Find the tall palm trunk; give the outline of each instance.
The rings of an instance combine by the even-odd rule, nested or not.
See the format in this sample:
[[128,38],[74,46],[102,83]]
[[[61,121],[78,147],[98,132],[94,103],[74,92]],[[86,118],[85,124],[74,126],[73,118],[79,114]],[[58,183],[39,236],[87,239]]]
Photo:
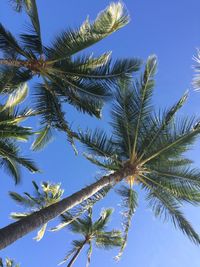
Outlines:
[[111,174],[107,176],[102,177],[101,179],[94,183],[90,185],[54,204],[30,215],[1,229],[0,230],[0,250],[6,247],[35,229],[43,225],[52,219],[58,216],[68,210],[79,204],[90,197],[96,193],[100,190],[109,185],[113,186],[116,183],[120,182],[124,178],[134,173],[134,170],[128,166],[124,166],[121,170]]
[[73,265],[77,258],[83,248],[87,241],[85,240],[82,245],[81,245],[79,249],[77,249],[76,253],[74,255],[67,266],[67,267],[71,267]]

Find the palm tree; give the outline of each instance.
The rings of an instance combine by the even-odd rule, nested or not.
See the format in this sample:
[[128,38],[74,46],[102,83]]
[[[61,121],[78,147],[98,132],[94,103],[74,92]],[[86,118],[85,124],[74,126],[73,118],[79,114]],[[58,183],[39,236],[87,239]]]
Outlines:
[[7,258],[6,257],[5,264],[3,264],[3,261],[1,257],[0,259],[0,267],[20,267],[20,265],[15,263],[14,260]]
[[[34,189],[34,194],[32,195],[26,192],[24,193],[25,197],[15,192],[10,192],[9,194],[14,201],[27,209],[27,211],[25,212],[12,212],[10,217],[16,220],[19,220],[26,217],[34,212],[38,211],[55,203],[61,200],[61,198],[64,192],[65,191],[61,189],[61,184],[53,184],[49,182],[42,182],[41,185],[41,190],[35,181],[32,181],[32,182]],[[47,223],[42,226],[42,227],[38,232],[36,237],[34,238],[36,241],[40,241],[43,237],[47,227]]]
[[28,88],[26,84],[17,89],[14,93],[10,94],[5,102],[0,104],[0,164],[1,168],[4,168],[7,173],[13,177],[17,184],[20,180],[21,176],[19,167],[23,166],[33,172],[39,171],[33,161],[21,155],[20,148],[18,144],[19,141],[27,141],[32,134],[32,130],[28,127],[20,126],[19,123],[25,120],[29,116],[33,115],[33,111],[29,109],[19,110],[19,105],[26,97],[28,92]]
[[[184,104],[187,98],[187,93],[176,103],[170,108],[156,114],[153,108],[151,101],[154,85],[154,76],[156,71],[157,61],[155,56],[150,56],[147,61],[144,72],[139,79],[135,79],[132,84],[128,81],[121,82],[120,86],[115,95],[115,101],[112,111],[112,134],[109,138],[106,133],[101,130],[79,132],[76,137],[85,145],[90,154],[85,154],[88,159],[109,172],[94,183],[50,206],[19,221],[9,225],[0,230],[0,248],[5,247],[31,231],[66,211],[74,207],[93,195],[106,186],[113,186],[119,183],[123,185],[123,181],[126,181],[128,185],[123,186],[119,190],[126,204],[125,237],[126,241],[131,218],[136,206],[136,194],[133,187],[138,184],[145,191],[147,195],[146,199],[153,210],[156,216],[162,216],[166,219],[171,219],[175,226],[180,228],[189,238],[197,244],[199,244],[200,240],[199,236],[185,218],[180,208],[182,204],[187,203],[195,204],[199,203],[200,176],[200,170],[192,167],[192,161],[186,158],[185,154],[190,148],[200,134],[200,123],[194,117],[190,118],[187,117],[175,119],[176,114]],[[125,242],[122,249],[122,251],[125,246]]]
[[[100,217],[95,221],[93,223],[92,216],[92,209],[88,209],[88,214],[83,217],[84,218],[79,218],[70,223],[68,227],[72,232],[76,234],[81,234],[82,238],[78,240],[74,240],[72,243],[72,248],[70,251],[61,263],[65,263],[71,256],[71,258],[67,266],[68,267],[72,266],[82,250],[85,246],[89,246],[87,254],[87,266],[89,266],[91,258],[94,243],[98,248],[109,249],[116,247],[120,247],[122,243],[121,231],[116,230],[106,231],[107,225],[112,213],[112,209],[106,209],[102,212]],[[68,222],[69,219],[68,214],[62,214],[62,222]]]
[[62,109],[62,103],[68,103],[74,106],[78,110],[100,118],[101,114],[101,109],[104,101],[110,96],[111,88],[116,87],[116,82],[119,77],[124,77],[129,76],[134,71],[138,70],[140,63],[139,59],[130,59],[118,60],[112,64],[110,57],[110,53],[106,53],[96,58],[91,55],[77,56],[75,55],[85,49],[98,42],[124,26],[129,22],[129,17],[121,2],[117,3],[111,3],[105,10],[101,12],[92,24],[88,18],[77,30],[69,29],[62,32],[53,40],[49,46],[45,46],[42,41],[39,19],[35,0],[29,1],[13,1],[22,7],[26,2],[30,4],[27,13],[31,21],[29,32],[20,35],[19,41],[8,31],[0,23],[0,50],[5,56],[0,59],[1,71],[2,75],[7,84],[7,91],[12,90],[21,83],[29,81],[36,76],[41,77],[34,89],[34,107],[42,117],[41,124],[42,124],[41,133],[33,146],[33,149],[38,149],[44,146],[49,139],[52,127],[63,131],[67,133],[69,141],[73,143],[73,135],[70,130],[70,127],[65,119],[64,111]]

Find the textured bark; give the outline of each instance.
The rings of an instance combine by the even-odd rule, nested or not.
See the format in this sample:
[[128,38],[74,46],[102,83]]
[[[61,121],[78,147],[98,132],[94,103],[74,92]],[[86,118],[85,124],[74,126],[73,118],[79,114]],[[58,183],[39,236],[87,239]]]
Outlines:
[[67,266],[67,267],[71,267],[73,265],[80,253],[87,241],[86,241],[84,242],[83,242],[82,246],[78,249],[72,258]]
[[109,185],[112,185],[116,183],[121,181],[121,180],[129,175],[133,174],[133,169],[129,167],[125,167],[121,170],[107,176],[102,177],[101,179],[94,183],[90,185],[54,204],[28,216],[1,229],[0,230],[0,250],[6,247],[25,235],[39,227],[68,210],[79,204],[90,197],[96,193],[100,190]]

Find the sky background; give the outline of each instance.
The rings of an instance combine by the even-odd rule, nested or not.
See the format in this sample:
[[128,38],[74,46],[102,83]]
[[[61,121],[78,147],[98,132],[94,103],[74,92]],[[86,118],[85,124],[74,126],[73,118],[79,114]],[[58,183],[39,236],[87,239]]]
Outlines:
[[[195,50],[200,44],[200,18],[199,14],[200,6],[199,0],[170,0],[166,1],[154,0],[124,0],[131,17],[131,23],[127,26],[89,49],[96,55],[106,51],[113,51],[113,58],[138,57],[145,60],[150,54],[157,54],[159,63],[154,96],[154,103],[157,108],[164,108],[174,103],[188,88],[190,91],[190,97],[181,114],[186,115],[200,115],[200,93],[194,92],[191,87],[191,82],[193,74],[192,66],[194,63],[191,57],[195,54]],[[155,218],[143,199],[144,193],[140,193],[139,207],[135,214],[129,236],[128,245],[120,262],[116,263],[112,258],[117,254],[116,250],[105,252],[95,248],[90,267],[111,267],[115,266],[122,267],[189,267],[200,267],[200,248],[194,245],[180,232],[175,230],[171,223],[165,223]],[[34,178],[37,182],[46,181],[61,182],[66,196],[78,190],[84,186],[94,181],[95,176],[99,174],[99,170],[88,162],[82,157],[80,148],[79,156],[75,156],[72,150],[62,134],[57,134],[55,140],[43,151],[39,153],[32,153],[29,149],[30,143],[24,146],[25,153],[34,159],[43,171],[41,174],[33,175],[24,170],[22,183],[16,187],[11,178],[4,173],[0,171],[0,212],[1,216],[0,228],[11,222],[9,212],[22,210],[8,197],[8,191],[14,191],[21,192],[25,191],[32,192],[31,182]],[[66,230],[55,233],[47,233],[43,239],[38,243],[32,240],[36,233],[32,233],[0,252],[1,258],[6,256],[16,259],[16,262],[20,262],[22,267],[54,267],[64,258],[65,254],[70,248],[71,239],[78,238]],[[80,25],[88,15],[93,20],[98,13],[108,5],[110,1],[106,0],[75,0],[71,1],[61,0],[37,0],[43,36],[43,40],[47,43],[60,31],[70,26],[74,27]],[[7,0],[0,0],[0,22],[14,33],[22,33],[27,17],[14,13]],[[66,110],[69,119],[75,127],[80,125],[84,128],[88,124],[91,128],[98,126],[108,130],[109,112],[109,105],[104,109],[102,122],[79,113],[67,105]],[[121,222],[119,200],[115,193],[111,193],[106,199],[96,205],[95,215],[98,215],[103,207],[114,207],[115,211],[109,228],[121,228]],[[200,208],[186,206],[184,211],[196,229],[200,234]],[[199,141],[188,155],[195,161],[196,166],[200,166],[199,150]],[[85,266],[86,255],[84,251],[74,266]],[[38,122],[27,121],[27,124],[35,126]],[[56,226],[59,220],[55,220],[49,224]],[[30,85],[30,93],[35,89]]]

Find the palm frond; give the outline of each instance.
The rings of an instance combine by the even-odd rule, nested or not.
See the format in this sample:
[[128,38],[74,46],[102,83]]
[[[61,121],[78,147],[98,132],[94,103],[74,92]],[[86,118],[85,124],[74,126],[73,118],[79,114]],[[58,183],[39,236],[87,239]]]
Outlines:
[[38,232],[36,237],[33,238],[34,240],[39,241],[43,238],[47,227],[47,224],[44,224]]
[[99,14],[94,22],[90,23],[88,19],[82,24],[80,28],[74,31],[74,30],[69,29],[58,35],[56,39],[53,41],[52,46],[48,48],[46,52],[48,55],[49,59],[54,60],[61,60],[66,58],[92,45],[106,37],[112,33],[126,25],[129,21],[129,17],[125,9],[119,1],[118,3],[112,3],[103,11]]
[[[157,139],[158,143],[153,149],[149,151],[149,155],[146,155],[144,161],[141,163],[149,162],[147,161],[153,160],[159,156],[160,157],[164,156],[162,157],[168,158],[169,156],[174,158],[178,156],[180,157],[195,141],[197,138],[200,132],[199,121],[198,121],[193,118],[188,119],[187,117],[176,122],[176,124],[170,125],[171,127],[167,129],[168,131],[169,132],[165,131],[165,135],[161,136],[163,137],[159,139]],[[156,149],[158,146],[159,143],[159,148],[157,151]]]
[[9,195],[16,203],[22,205],[20,206],[29,207],[33,207],[35,205],[35,201],[34,201],[26,196],[24,197],[21,195],[15,192],[9,192]]
[[20,170],[18,165],[12,158],[6,157],[8,158],[4,158],[0,159],[0,165],[4,170],[7,174],[13,178],[15,182],[15,184],[18,184],[20,182],[21,176]]
[[157,58],[153,55],[148,58],[146,63],[145,70],[140,83],[135,86],[139,86],[138,90],[140,100],[138,108],[138,112],[136,122],[136,128],[134,133],[134,137],[132,155],[131,160],[133,160],[135,156],[138,138],[141,123],[142,123],[149,114],[151,105],[150,102],[152,94],[153,89],[155,84],[153,78],[156,72],[157,66]]
[[1,67],[0,70],[0,92],[4,94],[9,93],[9,94],[14,92],[17,89],[23,84],[31,79],[33,75],[32,74],[29,70],[18,70],[17,68],[13,67]]
[[118,247],[122,246],[123,240],[121,231],[116,230],[112,230],[112,231],[100,233],[98,233],[96,240],[96,246],[99,247],[106,249],[110,249],[114,247]]
[[151,201],[151,206],[155,214],[155,216],[164,217],[164,220],[169,220],[170,218],[176,228],[178,228],[186,235],[196,244],[200,245],[200,238],[191,225],[185,218],[179,208],[180,208],[179,205],[171,195],[161,190],[152,190],[148,195],[147,199]]
[[46,126],[37,132],[37,137],[33,143],[31,147],[33,151],[37,151],[42,149],[53,140],[51,139],[53,138],[51,129],[49,125],[46,125]]
[[27,55],[23,49],[20,46],[17,41],[11,33],[5,29],[3,25],[0,22],[0,50],[5,54],[6,58],[15,58],[18,54],[23,56],[27,56]]
[[116,151],[112,143],[112,139],[107,137],[107,134],[103,131],[97,129],[93,132],[89,130],[88,130],[84,132],[80,130],[79,131],[76,138],[77,139],[84,145],[91,154],[102,157],[109,157],[114,158],[114,156],[116,153]]
[[124,218],[123,225],[124,230],[123,239],[121,243],[121,248],[119,253],[116,257],[116,258],[118,261],[121,257],[127,244],[128,236],[129,229],[131,225],[131,221],[136,209],[137,205],[137,195],[135,191],[130,187],[125,186],[121,186],[120,189],[117,190],[117,192],[122,198],[122,205],[124,209],[123,213],[122,213]]
[[108,158],[102,159],[101,157],[97,157],[92,154],[91,155],[87,153],[84,153],[83,156],[92,163],[96,165],[97,166],[98,166],[104,170],[116,171],[120,169],[121,168],[121,164],[120,163],[117,159],[117,157],[115,160],[113,155],[112,159]]
[[24,101],[25,97],[26,98],[28,94],[28,87],[26,83],[25,83],[16,90],[11,94],[9,95],[8,99],[3,107],[3,110],[8,108],[8,109],[12,108],[11,109],[15,107]]
[[147,131],[146,135],[143,141],[143,147],[141,148],[142,152],[141,156],[139,157],[142,158],[145,154],[145,152],[150,150],[151,146],[153,146],[157,139],[159,139],[160,135],[164,135],[165,134],[165,130],[169,127],[170,128],[169,124],[171,125],[172,122],[177,113],[182,107],[185,103],[188,97],[188,92],[186,92],[173,106],[166,111],[162,113],[160,121],[159,122],[158,118],[153,119],[152,128],[149,129],[149,131]]
[[43,48],[41,34],[40,25],[37,7],[36,2],[35,0],[30,0],[28,7],[27,6],[26,11],[28,15],[30,18],[32,25],[30,26],[28,30],[29,30],[30,34],[24,34],[20,35],[21,39],[23,42],[25,49],[30,49],[40,55],[44,54],[43,53]]
[[137,109],[136,111],[134,107],[135,105],[135,92],[133,92],[133,87],[132,82],[131,82],[127,80],[120,80],[119,83],[119,87],[117,91],[116,91],[114,95],[115,97],[113,107],[112,105],[111,118],[112,118],[111,125],[113,129],[114,140],[121,149],[122,152],[123,150],[123,155],[127,157],[130,157],[132,153],[132,136],[134,124],[134,122],[136,115]]
[[94,222],[93,226],[93,230],[101,232],[100,231],[106,230],[105,229],[110,219],[112,212],[113,214],[113,209],[106,209],[102,211],[101,214],[100,218],[95,222]]

